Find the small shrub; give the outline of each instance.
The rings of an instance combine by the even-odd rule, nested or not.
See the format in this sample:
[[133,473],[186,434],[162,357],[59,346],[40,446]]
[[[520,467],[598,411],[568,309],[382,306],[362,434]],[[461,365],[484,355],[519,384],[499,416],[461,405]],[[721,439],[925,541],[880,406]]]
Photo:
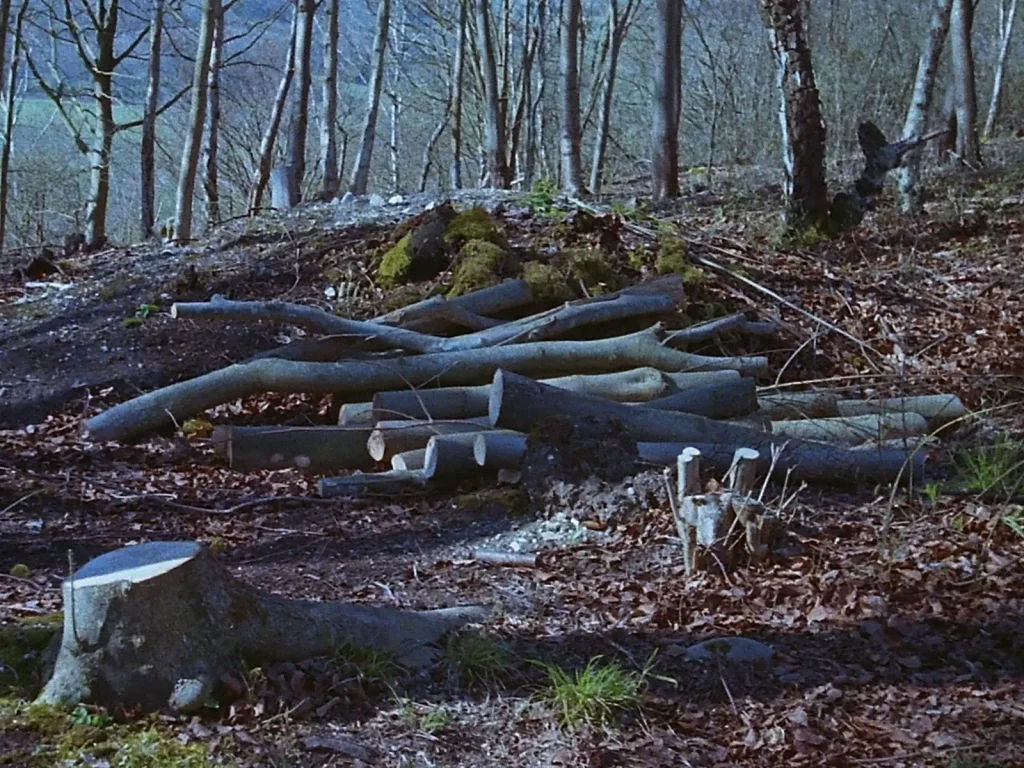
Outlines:
[[549,179],[538,179],[532,186],[526,198],[527,207],[537,216],[556,216],[562,213],[553,204],[554,199],[558,192],[558,188],[555,182]]

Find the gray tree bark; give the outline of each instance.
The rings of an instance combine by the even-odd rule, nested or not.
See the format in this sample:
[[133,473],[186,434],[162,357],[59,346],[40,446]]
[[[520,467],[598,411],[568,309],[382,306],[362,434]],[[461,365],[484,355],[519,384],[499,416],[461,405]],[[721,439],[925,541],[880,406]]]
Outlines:
[[600,192],[602,185],[602,172],[610,131],[614,91],[621,48],[625,38],[629,22],[636,5],[632,0],[627,0],[626,8],[620,13],[618,0],[609,0],[608,60],[606,74],[604,80],[599,110],[597,134],[594,145],[590,173],[590,191],[595,194]]
[[658,16],[659,21],[655,44],[654,89],[652,151],[652,198],[656,200],[678,197],[680,192],[679,181],[679,153],[678,148],[679,120],[681,101],[681,76],[682,0],[657,0]]
[[294,175],[296,188],[301,196],[305,172],[309,116],[309,103],[312,83],[311,58],[314,15],[317,7],[315,0],[296,0],[298,17],[295,63],[295,76],[297,87],[293,106],[288,147],[288,162]]
[[381,0],[378,13],[376,42],[373,57],[373,68],[370,85],[368,109],[360,146],[353,172],[350,188],[351,194],[360,195],[366,194],[369,178],[370,165],[376,133],[376,126],[384,75],[385,59],[390,21],[391,0]]
[[1009,7],[1006,0],[1000,0],[999,9],[999,25],[1000,45],[995,69],[991,94],[988,111],[982,135],[983,141],[987,141],[992,135],[997,117],[1000,110],[1006,61],[1012,36],[1017,6],[1017,0],[1009,0]]
[[955,110],[957,126],[956,151],[962,160],[973,166],[981,165],[981,157],[977,123],[977,105],[974,58],[971,38],[974,18],[974,0],[953,0],[950,21],[950,33],[951,53],[950,58],[951,76],[955,97]]
[[219,224],[222,218],[219,189],[219,143],[221,115],[220,98],[220,84],[225,42],[224,21],[226,7],[222,5],[217,11],[214,21],[215,29],[208,76],[207,91],[208,105],[202,150],[203,186],[207,209],[207,227],[213,227]]
[[[24,0],[15,20],[14,45],[4,99],[5,111],[4,138],[0,158],[0,252],[4,251],[6,240],[9,190],[10,162],[13,143],[13,131],[15,118],[18,69],[24,44],[23,29],[30,0]],[[9,29],[10,0],[1,0],[0,5],[0,35],[6,40]],[[0,54],[0,69],[5,64],[6,46]]]
[[153,15],[150,25],[150,47],[148,63],[147,91],[143,119],[140,151],[141,169],[141,197],[140,228],[143,239],[147,239],[153,236],[155,223],[155,167],[156,121],[160,89],[164,0],[154,0]]
[[320,198],[325,201],[333,199],[337,195],[339,187],[339,172],[337,152],[336,125],[338,113],[338,94],[337,89],[340,0],[327,0],[327,9],[323,89],[323,113],[320,142],[322,175],[320,187]]
[[463,104],[463,87],[468,29],[468,3],[472,0],[459,0],[458,40],[456,48],[451,87],[451,144],[452,158],[450,168],[450,184],[453,189],[459,189],[463,187],[462,164],[462,126]]
[[575,197],[583,190],[580,113],[578,51],[582,8],[581,0],[564,0],[563,7],[561,54],[562,79],[561,102],[561,154],[563,174],[563,187],[568,194]]
[[506,188],[509,181],[507,177],[505,130],[500,101],[497,66],[491,29],[491,17],[489,0],[475,0],[475,9],[478,43],[484,83],[484,137],[483,141],[485,173],[485,184],[499,188]]
[[787,223],[796,223],[803,220],[818,221],[827,218],[828,204],[825,165],[826,132],[803,18],[803,0],[759,0],[776,64],[776,78],[780,96],[779,120],[781,128],[784,169],[785,214]]
[[204,0],[203,12],[192,84],[193,89],[186,144],[182,157],[179,173],[176,202],[175,228],[174,237],[177,242],[186,242],[192,238],[192,227],[194,194],[207,102],[208,76],[217,16],[220,8],[220,0]]
[[[913,92],[904,125],[902,137],[908,139],[921,135],[925,129],[934,94],[935,81],[942,51],[948,31],[953,0],[933,0],[931,19],[918,64]],[[919,213],[922,208],[920,180],[921,151],[914,151],[904,160],[898,172],[898,192],[902,210],[906,213]]]

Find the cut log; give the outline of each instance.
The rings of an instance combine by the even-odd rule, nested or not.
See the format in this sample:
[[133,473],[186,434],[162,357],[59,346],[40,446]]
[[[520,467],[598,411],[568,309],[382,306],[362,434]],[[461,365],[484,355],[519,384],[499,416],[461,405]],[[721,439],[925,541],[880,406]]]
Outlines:
[[400,471],[391,470],[386,472],[372,473],[356,473],[347,476],[323,478],[318,482],[318,494],[325,498],[373,495],[397,495],[425,489],[427,482],[422,470]]
[[936,430],[955,421],[961,420],[968,414],[967,410],[959,398],[951,393],[870,400],[841,400],[836,404],[840,416],[856,416],[868,414],[898,414],[913,413],[920,414],[928,420],[929,430]]
[[[781,450],[779,469],[795,468],[806,462],[805,474],[814,475],[824,464],[831,474],[815,478],[839,484],[855,483],[861,480],[909,480],[910,473],[898,471],[910,457],[909,451],[877,452],[858,452],[839,447],[783,437],[709,419],[695,415],[622,404],[554,388],[507,371],[497,371],[492,384],[489,418],[493,426],[528,433],[539,419],[557,415],[580,418],[591,416],[619,418],[638,442],[672,442],[688,444],[706,442],[710,436],[719,443],[736,447],[750,447],[769,457],[773,446]],[[923,456],[920,461],[909,460],[909,469],[923,468]],[[897,471],[891,472],[895,462]]]
[[373,426],[379,419],[375,418],[374,410],[372,402],[359,402],[355,403],[343,403],[339,411],[338,420],[338,425],[351,427],[358,426]]
[[770,336],[775,334],[777,330],[773,323],[748,320],[743,313],[738,313],[729,316],[718,318],[669,333],[666,337],[665,343],[670,346],[677,347],[702,342],[728,332],[736,332],[759,336]]
[[643,403],[643,407],[661,410],[666,410],[697,414],[713,419],[721,419],[746,415],[759,409],[754,379],[744,377],[721,383],[694,388]]
[[799,392],[762,392],[758,394],[760,413],[774,420],[785,419],[801,419],[820,418],[840,416],[837,405],[840,398],[836,393],[827,391]]
[[928,429],[927,419],[916,413],[889,413],[816,419],[776,421],[772,423],[772,432],[778,436],[820,441],[843,445],[856,445],[871,440],[886,440],[891,438],[924,435]]
[[115,709],[192,711],[206,704],[218,680],[241,659],[248,665],[300,660],[331,653],[341,645],[394,653],[403,663],[419,667],[431,662],[430,646],[446,633],[466,623],[485,619],[488,610],[473,606],[417,612],[362,605],[288,599],[260,591],[238,581],[202,546],[193,542],[153,542],[118,549],[90,561],[63,582],[64,634],[53,674],[40,696],[40,702],[65,707],[87,702]]
[[479,562],[494,565],[511,567],[532,568],[537,567],[537,555],[532,553],[509,552],[485,550],[472,550],[470,554],[471,558]]
[[486,432],[473,432],[430,437],[425,451],[424,472],[428,480],[439,480],[452,481],[481,475],[485,466],[488,470],[500,468],[478,463],[476,456],[476,443],[479,437],[485,439],[487,435],[499,435],[506,434],[516,436],[519,434],[497,430]]
[[307,363],[270,359],[235,365],[150,392],[114,407],[86,421],[85,434],[93,440],[129,440],[165,426],[171,426],[219,404],[260,392],[353,393],[405,388],[431,382],[444,386],[485,383],[498,368],[548,376],[573,373],[603,373],[646,365],[669,371],[736,369],[755,372],[768,366],[766,357],[717,358],[694,355],[667,348],[659,343],[660,325],[646,330],[625,336],[593,341],[550,341],[487,348],[466,352],[336,363]]
[[499,470],[520,470],[524,458],[528,443],[527,435],[513,431],[501,430],[478,434],[475,439],[474,446],[474,458],[479,466]]
[[[487,416],[490,384],[473,387],[452,387],[378,392],[373,398],[373,416],[375,420],[418,419],[459,419]],[[572,391],[588,393],[619,401],[646,401],[676,388],[669,375],[649,366],[615,373],[560,377],[542,380],[547,384]],[[740,375],[737,371],[708,372],[708,374],[725,374],[728,380],[738,380]],[[674,379],[686,375],[703,378],[703,373],[689,374],[670,374]]]
[[430,438],[436,435],[443,435],[482,431],[490,428],[486,418],[452,421],[414,421],[396,420],[379,422],[371,432],[366,442],[365,447],[371,457],[377,461],[390,462],[392,456],[407,451],[425,448]]
[[398,471],[402,471],[423,470],[426,453],[426,449],[421,448],[398,453],[392,456],[390,462],[393,470]]
[[374,464],[365,447],[371,431],[369,428],[345,428],[326,426],[298,427],[274,426],[220,426],[215,429],[212,440],[219,452],[226,457],[231,468],[243,472],[264,469],[276,469],[295,468],[312,472],[336,471],[343,469],[370,469]]

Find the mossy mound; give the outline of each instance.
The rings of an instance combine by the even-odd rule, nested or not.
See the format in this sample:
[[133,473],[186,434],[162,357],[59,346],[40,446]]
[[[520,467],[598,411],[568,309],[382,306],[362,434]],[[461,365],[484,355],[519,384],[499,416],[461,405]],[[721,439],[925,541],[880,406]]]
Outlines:
[[48,664],[52,662],[47,651],[51,643],[63,629],[63,614],[56,614],[23,621],[15,625],[0,628],[0,696],[17,695],[27,697],[34,696],[43,683]]
[[680,238],[673,236],[662,236],[658,242],[658,250],[655,265],[655,271],[658,275],[679,274],[684,284],[690,286],[699,286],[704,282],[705,276],[704,271],[689,262],[687,243]]
[[377,283],[384,288],[388,288],[406,281],[408,277],[412,260],[408,250],[411,233],[401,238],[383,257],[377,271]]
[[565,278],[559,270],[551,265],[535,261],[524,263],[522,271],[522,277],[529,286],[534,299],[542,304],[557,303],[569,300],[573,297]]
[[480,240],[488,242],[500,248],[504,251],[508,251],[508,243],[504,234],[485,209],[478,207],[474,207],[455,215],[447,225],[444,234],[444,240],[451,249],[456,251],[461,250],[469,241]]
[[571,278],[583,284],[591,295],[599,295],[617,290],[620,286],[620,279],[603,253],[597,250],[583,249],[577,249],[564,252]]
[[467,242],[459,252],[452,285],[447,295],[450,299],[481,288],[497,284],[501,279],[501,271],[507,255],[505,250],[492,242],[474,239]]

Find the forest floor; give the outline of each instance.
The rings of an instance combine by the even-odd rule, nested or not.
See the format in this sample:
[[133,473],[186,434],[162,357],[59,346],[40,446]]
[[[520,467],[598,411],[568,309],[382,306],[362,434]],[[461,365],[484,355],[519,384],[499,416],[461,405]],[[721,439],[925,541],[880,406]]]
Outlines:
[[[290,471],[239,474],[222,466],[208,446],[168,432],[134,444],[92,443],[79,436],[82,420],[138,393],[243,359],[284,342],[280,325],[174,321],[167,312],[173,300],[206,300],[215,292],[241,299],[286,298],[368,318],[388,299],[372,285],[370,263],[397,223],[424,206],[425,197],[384,205],[312,206],[287,217],[233,224],[188,247],[136,246],[71,257],[58,274],[34,285],[10,272],[26,255],[6,256],[0,283],[0,631],[23,628],[61,609],[60,585],[68,567],[120,546],[150,540],[187,539],[208,542],[237,577],[280,595],[414,607],[480,603],[498,608],[479,641],[455,642],[426,674],[406,675],[379,657],[339,658],[268,667],[247,677],[245,690],[196,716],[125,723],[82,708],[66,722],[25,709],[35,684],[31,667],[0,653],[0,760],[0,765],[486,766],[1024,766],[1024,516],[1014,500],[866,488],[842,494],[806,488],[789,508],[787,551],[760,567],[686,578],[664,494],[639,494],[635,511],[609,531],[552,548],[534,570],[486,566],[460,556],[468,543],[521,528],[535,521],[486,485],[397,500],[319,501],[313,477]],[[860,340],[859,344],[736,280],[710,274],[695,288],[688,312],[756,309],[782,329],[769,345],[738,342],[703,352],[767,353],[781,382],[820,381],[861,394],[955,392],[980,417],[957,436],[970,463],[1015,482],[1024,476],[1015,462],[1024,419],[1024,176],[1013,165],[934,180],[926,217],[912,221],[897,214],[890,199],[860,227],[836,240],[783,248],[772,245],[777,189],[751,189],[722,177],[708,190],[695,183],[677,207],[657,214],[691,241],[691,252],[711,255]],[[641,683],[618,717],[567,725],[550,699],[551,667],[577,672],[597,657]],[[493,206],[513,246],[543,253],[581,239],[547,196],[467,193],[455,203]],[[213,423],[323,423],[331,404],[323,398],[266,394],[220,407],[207,414]],[[708,638],[735,635],[769,644],[776,655],[768,667],[688,661],[685,647]],[[652,243],[625,231],[611,258],[622,276],[641,280]],[[619,203],[620,216],[653,228],[658,223]]]

